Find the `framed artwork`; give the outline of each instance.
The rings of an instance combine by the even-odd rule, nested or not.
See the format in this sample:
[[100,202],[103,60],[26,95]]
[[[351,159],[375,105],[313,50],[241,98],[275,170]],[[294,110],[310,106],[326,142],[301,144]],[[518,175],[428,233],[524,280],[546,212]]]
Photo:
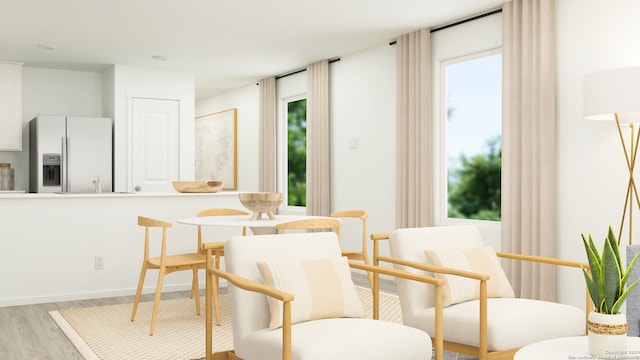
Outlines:
[[223,189],[237,189],[237,108],[224,111],[195,118],[195,181],[223,180]]

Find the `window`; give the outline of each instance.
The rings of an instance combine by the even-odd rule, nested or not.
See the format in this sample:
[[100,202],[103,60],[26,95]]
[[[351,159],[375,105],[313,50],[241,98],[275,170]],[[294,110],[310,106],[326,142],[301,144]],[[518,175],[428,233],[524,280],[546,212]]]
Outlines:
[[482,230],[484,242],[500,248],[501,215],[500,211],[502,152],[502,13],[493,13],[486,16],[431,32],[431,52],[433,67],[433,175],[434,189],[432,206],[435,225],[452,225],[472,222]]
[[277,191],[284,194],[285,198],[278,210],[280,214],[304,214],[306,210],[306,78],[305,71],[279,78],[276,83],[276,88],[278,100],[277,115],[277,177],[276,181]]
[[287,206],[295,206],[306,207],[306,98],[287,101]]
[[444,153],[441,159],[445,165],[441,166],[442,184],[447,184],[441,188],[446,194],[446,205],[444,201],[439,206],[446,206],[446,219],[466,219],[500,221],[501,171],[501,138],[502,56],[498,49],[458,57],[442,62],[441,69],[441,93],[444,102],[439,120],[442,140],[441,149]]

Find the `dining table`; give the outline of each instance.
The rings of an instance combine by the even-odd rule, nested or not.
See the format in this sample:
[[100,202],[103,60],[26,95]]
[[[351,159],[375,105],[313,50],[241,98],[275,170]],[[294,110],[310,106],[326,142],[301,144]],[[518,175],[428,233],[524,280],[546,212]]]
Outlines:
[[265,218],[259,219],[251,219],[251,215],[238,215],[216,216],[211,216],[191,217],[178,219],[177,222],[181,224],[204,226],[244,227],[249,228],[254,235],[267,234],[272,234],[276,233],[276,225],[282,223],[296,220],[309,219],[314,219],[331,218],[326,216],[276,214],[274,219]]

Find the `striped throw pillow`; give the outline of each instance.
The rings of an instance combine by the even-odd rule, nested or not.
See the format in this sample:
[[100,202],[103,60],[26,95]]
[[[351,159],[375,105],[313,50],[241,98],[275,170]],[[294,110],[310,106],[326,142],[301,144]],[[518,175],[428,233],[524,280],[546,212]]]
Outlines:
[[[364,309],[351,278],[351,274],[346,257],[332,259],[326,259],[297,262],[293,261],[283,262],[258,262],[257,264],[266,285],[293,294],[294,298],[291,304],[291,310],[292,324],[315,319],[343,317],[365,317]],[[270,328],[275,329],[282,326],[282,302],[268,297],[271,315],[270,322]]]
[[[447,267],[484,274],[488,274],[490,278],[487,282],[487,297],[515,297],[514,292],[500,264],[494,249],[490,247],[481,248],[426,250],[425,252],[428,259],[432,264]],[[446,307],[455,304],[471,300],[479,299],[480,281],[459,276],[455,276],[446,274],[436,274],[436,277],[444,278],[445,282],[443,289],[444,297],[443,306]]]

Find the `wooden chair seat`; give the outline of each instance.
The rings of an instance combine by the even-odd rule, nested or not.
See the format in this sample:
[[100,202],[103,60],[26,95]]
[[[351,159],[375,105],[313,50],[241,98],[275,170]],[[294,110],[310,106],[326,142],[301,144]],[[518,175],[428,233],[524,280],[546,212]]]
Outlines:
[[[196,265],[202,265],[206,260],[205,255],[198,253],[191,253],[189,254],[182,254],[166,256],[165,259],[165,265],[167,268],[178,268],[181,270],[185,267],[190,267]],[[161,257],[155,257],[149,259],[149,264],[157,267],[158,269],[161,265]]]

